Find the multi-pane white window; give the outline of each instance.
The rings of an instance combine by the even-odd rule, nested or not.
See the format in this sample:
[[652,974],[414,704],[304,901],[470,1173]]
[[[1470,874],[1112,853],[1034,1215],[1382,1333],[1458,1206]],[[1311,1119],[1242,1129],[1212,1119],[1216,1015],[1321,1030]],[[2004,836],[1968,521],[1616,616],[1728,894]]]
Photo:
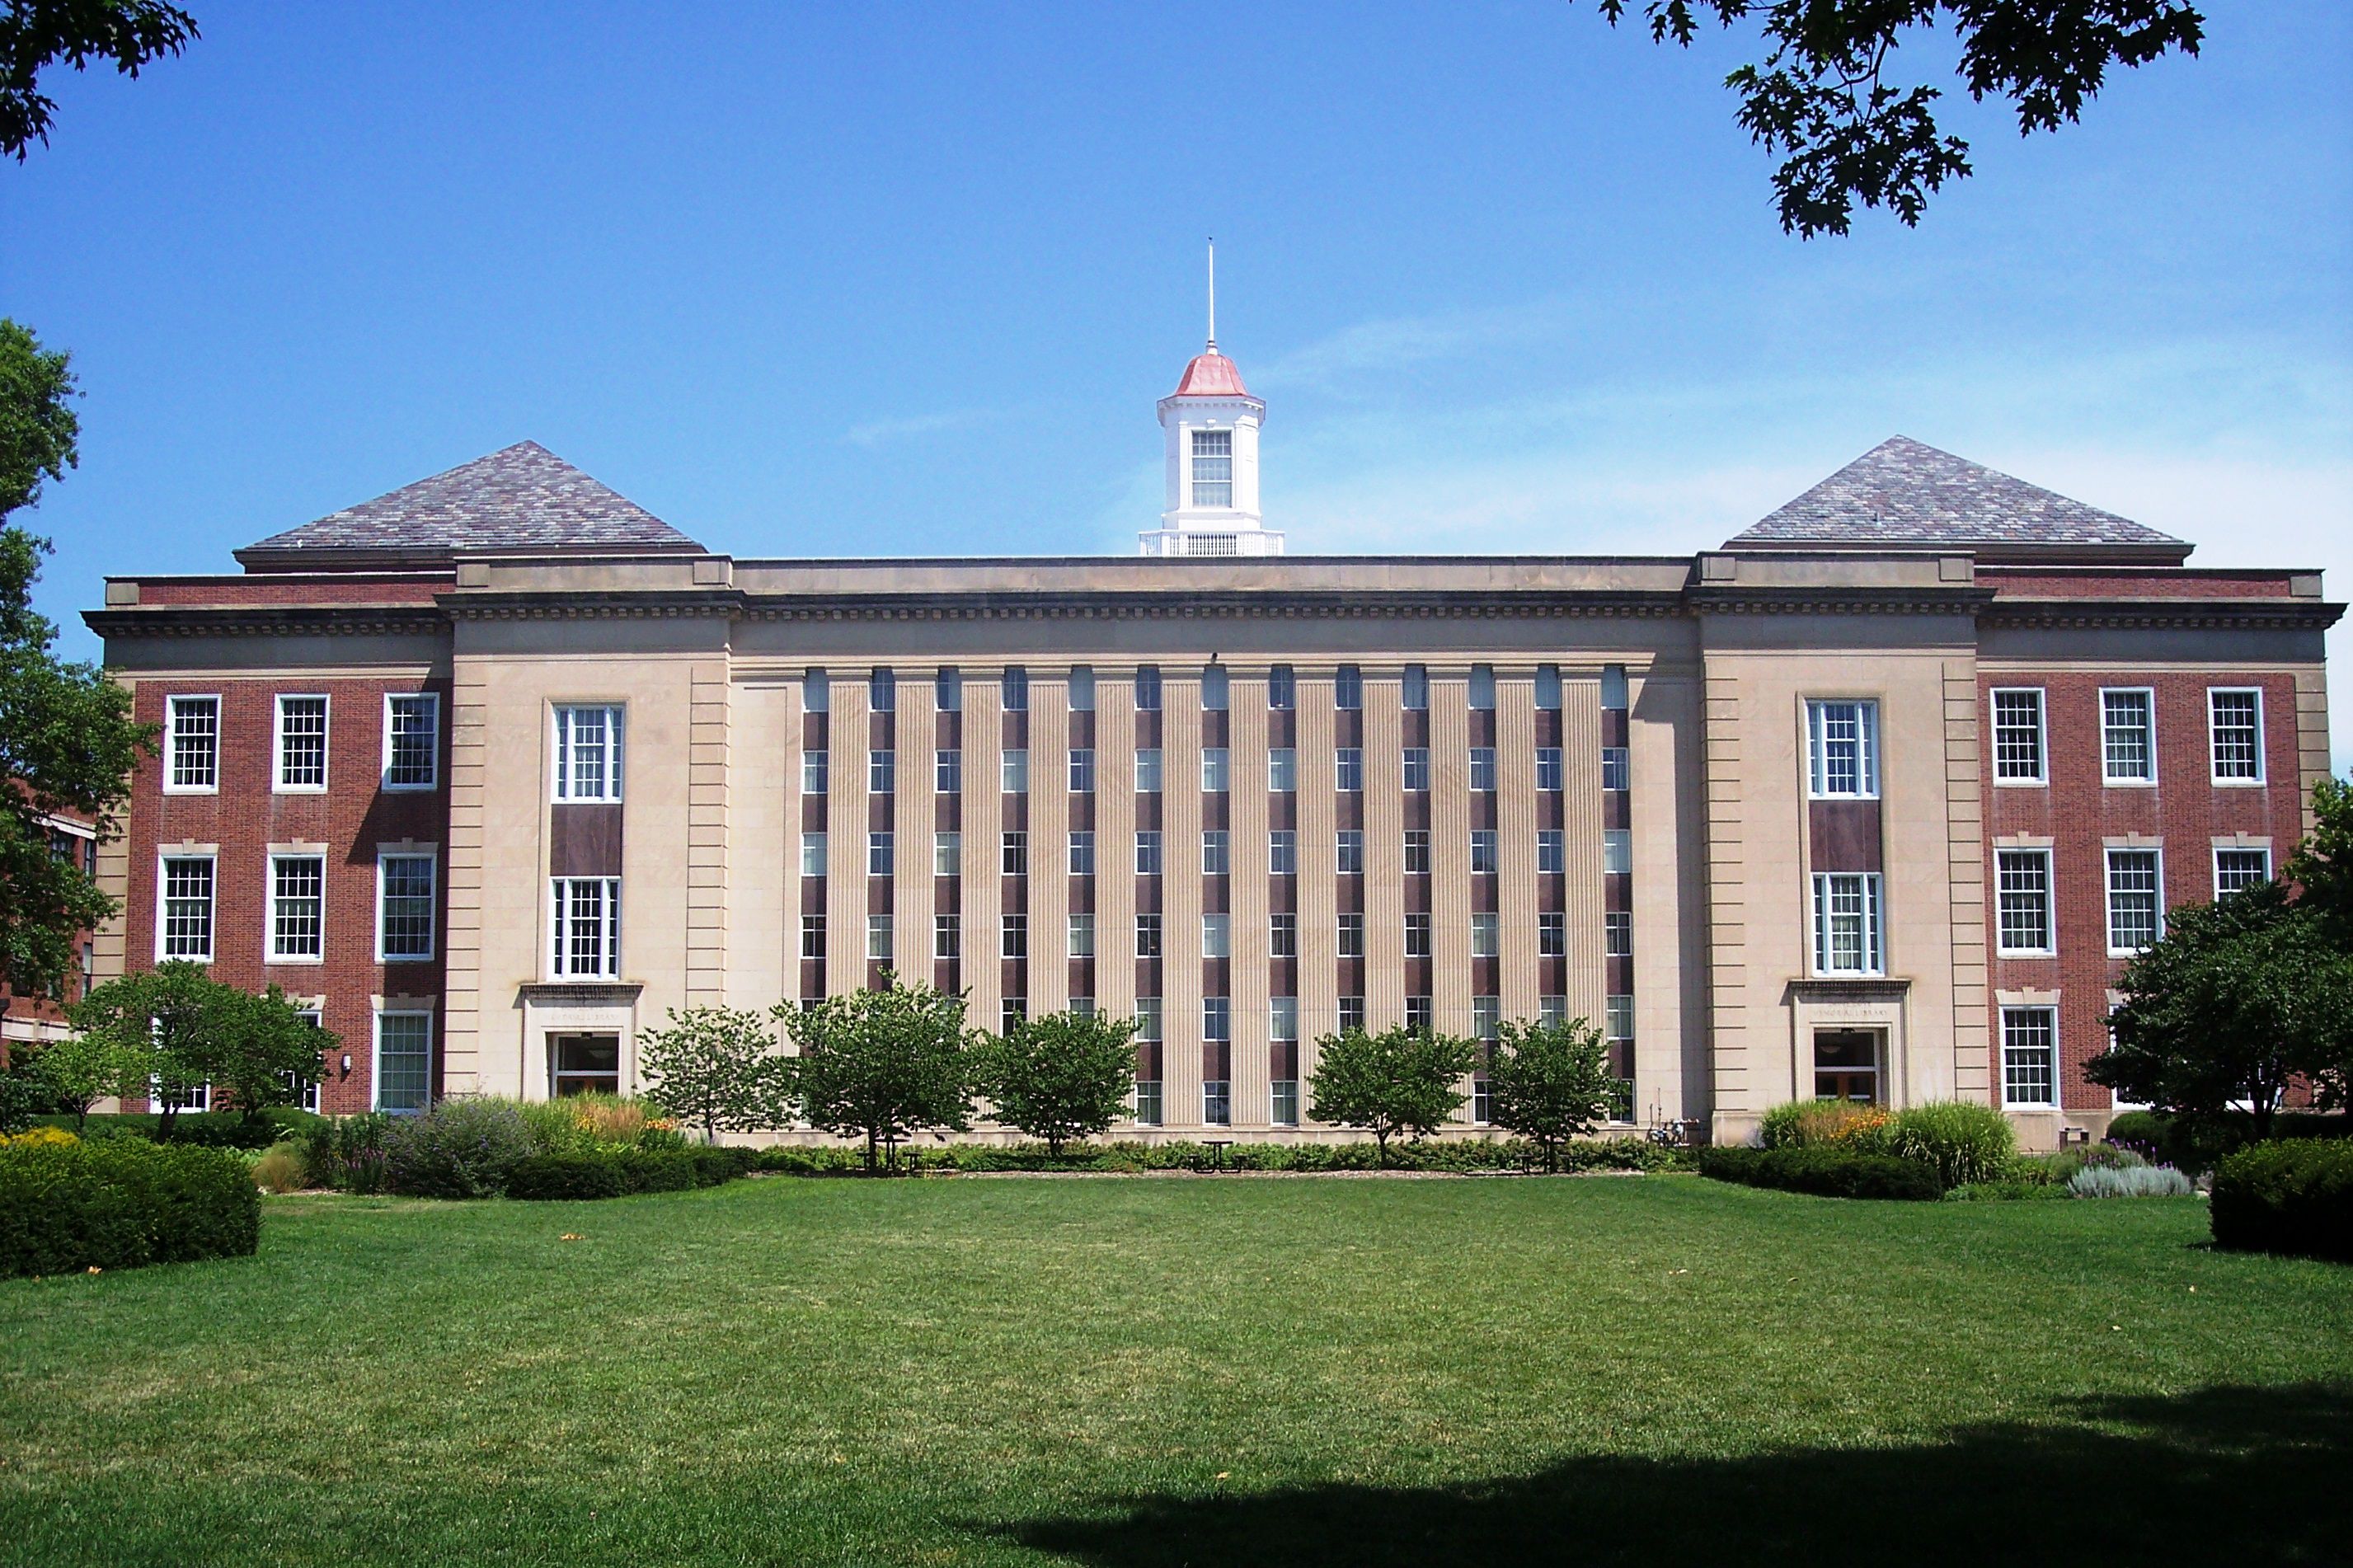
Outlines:
[[323,958],[323,914],[324,858],[318,855],[277,855],[270,857],[271,893],[269,957],[272,962],[316,961]]
[[1409,792],[1428,792],[1431,786],[1430,756],[1428,747],[1406,747],[1402,752],[1403,788]]
[[1997,689],[1991,694],[1995,771],[1996,782],[2038,784],[2047,783],[2046,727],[2043,689]]
[[1430,875],[1431,870],[1430,832],[1427,829],[1406,829],[1403,837],[1403,869],[1406,875]]
[[801,920],[801,944],[800,954],[803,960],[823,960],[826,955],[826,918],[821,915],[804,915]]
[[1471,955],[1474,958],[1491,958],[1500,956],[1500,915],[1491,912],[1473,913],[1471,918]]
[[1562,749],[1556,747],[1539,747],[1535,752],[1535,788],[1541,792],[1557,792],[1564,788],[1564,765]]
[[1493,747],[1472,747],[1469,752],[1469,788],[1474,792],[1493,792],[1497,786],[1496,752]]
[[1026,913],[1007,913],[1000,916],[1000,954],[1004,959],[1019,960],[1028,958],[1028,931]]
[[552,879],[553,975],[557,978],[617,978],[619,974],[619,879],[616,878],[555,878]]
[[1494,995],[1474,995],[1472,999],[1471,1018],[1472,1038],[1491,1044],[1500,1038],[1501,1011],[1501,998]]
[[1343,1033],[1366,1031],[1368,1015],[1366,998],[1361,995],[1349,995],[1337,998],[1336,1018],[1338,1030]]
[[206,963],[212,962],[214,942],[215,861],[212,856],[164,857],[161,867],[162,916],[158,929],[158,960],[182,959]]
[[2111,955],[2122,956],[2137,952],[2154,943],[2162,934],[2161,861],[2158,849],[2110,849],[2106,853],[2108,946]]
[[2210,689],[2209,695],[2211,778],[2215,784],[2261,784],[2263,780],[2262,693],[2258,689]]
[[940,712],[956,712],[961,710],[962,682],[960,670],[955,667],[941,667],[935,673],[935,710]]
[[2104,780],[2107,784],[2149,783],[2156,779],[2154,736],[2153,692],[2146,689],[2101,690]]
[[1878,795],[1877,703],[1870,700],[1817,700],[1807,702],[1810,794],[1818,798],[1873,798]]
[[1430,958],[1432,954],[1432,915],[1426,913],[1407,913],[1403,918],[1403,954],[1409,958]]
[[1625,791],[1630,787],[1630,749],[1620,746],[1605,746],[1601,752],[1601,787],[1607,791]]
[[1013,831],[1001,834],[1000,858],[1000,873],[1005,876],[1026,876],[1028,871],[1028,837],[1026,831]]
[[894,933],[892,915],[887,914],[870,914],[867,918],[866,958],[871,962],[892,963],[894,952]]
[[1092,830],[1078,830],[1069,833],[1068,872],[1073,876],[1092,876],[1095,869],[1095,836]]
[[1137,667],[1133,679],[1134,705],[1138,711],[1157,711],[1162,707],[1162,685],[1160,672],[1156,666],[1145,665]]
[[280,695],[275,704],[273,791],[280,793],[304,793],[323,791],[327,784],[328,747],[328,698],[323,695]]
[[1204,998],[1202,1020],[1202,1037],[1205,1041],[1222,1042],[1231,1040],[1231,1009],[1229,997],[1212,996]]
[[1427,710],[1430,701],[1430,689],[1427,665],[1412,664],[1404,668],[1401,682],[1401,707],[1408,710]]
[[2006,954],[2046,954],[2053,950],[2052,857],[2048,849],[1998,850],[1997,862],[1998,951]]
[[1201,872],[1207,876],[1224,876],[1231,873],[1230,834],[1229,830],[1212,829],[1203,831]]
[[1881,923],[1881,879],[1876,873],[1821,873],[1812,877],[1814,956],[1816,973],[1827,974],[1876,974],[1883,971]]
[[558,706],[554,711],[555,736],[554,800],[573,802],[617,802],[622,799],[623,757],[623,710],[619,706]]
[[1500,872],[1499,840],[1497,831],[1493,829],[1473,829],[1470,834],[1470,870],[1473,875],[1495,874]]
[[1615,994],[1605,997],[1605,1039],[1612,1043],[1630,1042],[1634,1037],[1634,997],[1628,994]]
[[934,791],[939,794],[961,794],[961,752],[959,749],[936,749]]
[[895,874],[895,833],[885,831],[870,831],[868,837],[867,874],[871,877],[889,877]]
[[875,749],[869,752],[868,793],[876,795],[888,795],[895,793],[895,750]]
[[1565,957],[1567,953],[1566,916],[1564,912],[1546,911],[1537,914],[1538,956],[1543,957]]
[[1144,794],[1162,793],[1163,787],[1163,753],[1160,748],[1140,748],[1135,753],[1136,786],[1138,792]]
[[801,788],[805,795],[824,797],[829,791],[828,752],[820,749],[805,752],[802,756]]
[[1000,1009],[1000,1035],[1012,1035],[1028,1020],[1027,997],[1008,996],[1002,999]]
[[1566,1023],[1568,1017],[1567,1000],[1566,994],[1546,994],[1539,997],[1538,1011],[1538,1022],[1547,1026],[1557,1026]]
[[182,696],[167,698],[167,753],[164,786],[168,793],[206,793],[218,790],[219,698],[216,696]]
[[960,958],[961,949],[960,914],[948,913],[934,915],[934,956],[935,960],[952,962]]
[[1296,707],[1296,682],[1293,668],[1287,665],[1275,665],[1269,669],[1267,690],[1268,708],[1271,710],[1283,711],[1293,710]]
[[419,1113],[427,1109],[430,1098],[432,1015],[427,1012],[385,1012],[375,1015],[375,1057],[374,1077],[374,1109],[382,1111],[403,1114]]
[[1206,793],[1225,793],[1229,789],[1230,756],[1229,749],[1221,747],[1204,748],[1200,755],[1201,790]]
[[1143,1125],[1159,1125],[1163,1119],[1163,1085],[1160,1079],[1138,1078],[1135,1086],[1134,1121]]
[[1363,689],[1361,668],[1354,665],[1342,665],[1335,671],[1334,689],[1335,708],[1338,710],[1360,710],[1363,707]]
[[1091,913],[1071,914],[1068,918],[1068,952],[1071,958],[1090,958],[1094,956],[1094,916]]
[[1360,959],[1366,957],[1366,926],[1364,914],[1360,912],[1341,912],[1335,918],[1335,953],[1336,957]]
[[1614,910],[1604,912],[1604,956],[1610,958],[1630,958],[1633,952],[1631,915],[1630,911]]
[[1029,705],[1029,682],[1026,668],[1019,667],[1008,667],[1002,671],[1000,679],[1000,699],[1003,710],[1008,712],[1027,711]]
[[1335,833],[1335,872],[1340,875],[1361,875],[1365,868],[1364,833],[1361,829],[1342,829]]
[[2001,1013],[2003,1103],[2014,1107],[2050,1107],[2057,1105],[2056,1042],[2056,1010],[2040,1005],[2002,1008]]
[[1405,1015],[1405,1026],[1411,1032],[1427,1035],[1434,1029],[1434,1000],[1430,994],[1410,994],[1406,997]]
[[1274,1042],[1295,1042],[1299,1037],[1298,998],[1292,996],[1276,996],[1270,999],[1270,1039]]
[[1606,874],[1630,874],[1631,870],[1631,834],[1630,829],[1605,829],[1603,836],[1603,869]]
[[1558,829],[1540,829],[1536,836],[1536,869],[1539,874],[1565,874],[1565,831]]
[[1134,954],[1139,958],[1157,958],[1163,954],[1163,918],[1157,913],[1139,913],[1135,918],[1136,942]]
[[876,667],[870,671],[870,710],[877,713],[888,713],[895,711],[895,673],[887,668]]
[[2270,849],[2258,847],[2250,848],[2216,848],[2214,852],[2214,889],[2217,900],[2247,888],[2271,880]]
[[1228,913],[1208,913],[1202,917],[1202,951],[1204,958],[1228,958],[1231,956],[1231,920]]
[[1155,876],[1162,873],[1162,837],[1158,830],[1141,830],[1136,834],[1135,849],[1135,873],[1141,876]]
[[1203,669],[1200,680],[1201,706],[1205,711],[1225,711],[1229,707],[1229,674],[1223,666],[1213,664]]
[[387,962],[427,961],[434,955],[437,858],[429,853],[385,851],[378,856],[378,959]]
[[[1203,1121],[1206,1125],[1221,1126],[1230,1125],[1230,1080],[1223,1079],[1203,1080],[1202,1088]],[[1209,1004],[1205,1001],[1205,1011]]]
[[1276,958],[1295,958],[1298,954],[1298,917],[1296,913],[1280,912],[1270,915],[1269,942],[1269,956]]
[[1297,871],[1297,832],[1291,829],[1274,829],[1269,833],[1269,870],[1271,875],[1281,876],[1295,875]]
[[1027,794],[1029,788],[1029,754],[1027,749],[1008,749],[1001,754],[1001,789],[1004,794]]
[[1296,751],[1293,747],[1271,748],[1268,753],[1268,787],[1271,793],[1284,793],[1295,791],[1297,787]]
[[1341,793],[1356,793],[1363,790],[1363,756],[1361,748],[1345,747],[1335,750],[1335,790]]
[[1079,794],[1092,794],[1094,789],[1094,751],[1091,748],[1073,748],[1069,754],[1068,777],[1069,793]]
[[1092,1019],[1097,1015],[1097,1005],[1093,996],[1074,996],[1070,999],[1068,1011],[1074,1018]]
[[1198,509],[1229,509],[1233,504],[1233,458],[1231,431],[1197,429],[1191,432],[1190,471],[1193,506]]
[[[436,692],[388,694],[385,703],[383,788],[392,791],[429,790],[438,786],[439,724],[439,696]],[[618,735],[615,735],[615,763],[618,761]]]
[[957,830],[939,830],[934,833],[934,871],[936,877],[956,877],[961,875],[961,833]]
[[1278,1079],[1270,1080],[1270,1121],[1274,1126],[1295,1127],[1299,1121],[1299,1084],[1297,1079]]

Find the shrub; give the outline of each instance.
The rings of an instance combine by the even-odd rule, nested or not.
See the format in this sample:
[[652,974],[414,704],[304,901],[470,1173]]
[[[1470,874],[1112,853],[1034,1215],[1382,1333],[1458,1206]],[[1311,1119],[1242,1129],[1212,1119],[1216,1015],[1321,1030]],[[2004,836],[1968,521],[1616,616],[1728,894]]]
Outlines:
[[1836,1099],[1816,1099],[1788,1102],[1770,1109],[1763,1117],[1760,1131],[1764,1148],[1843,1146],[1858,1152],[1877,1152],[1877,1143],[1890,1119],[1884,1109]]
[[1711,1148],[1699,1152],[1699,1173],[1717,1180],[1838,1197],[1935,1201],[1944,1191],[1933,1167],[1917,1161],[1826,1147],[1784,1147],[1771,1149]]
[[1891,1120],[1881,1141],[1883,1152],[1928,1165],[1936,1171],[1940,1186],[1948,1187],[1991,1179],[2000,1175],[2016,1152],[2015,1134],[2007,1118],[1989,1105],[1951,1100],[1929,1102],[1902,1110]]
[[622,1195],[624,1186],[617,1162],[610,1156],[593,1154],[543,1153],[531,1155],[518,1162],[509,1173],[507,1190],[509,1197],[526,1200],[601,1199]]
[[2212,1184],[2211,1223],[2218,1247],[2353,1261],[2353,1142],[2301,1138],[2253,1146],[2221,1161]]
[[13,1135],[0,1135],[0,1148],[71,1147],[79,1144],[83,1141],[75,1134],[61,1128],[45,1125],[33,1127]]
[[607,1156],[619,1173],[626,1192],[634,1193],[684,1191],[697,1186],[697,1167],[692,1154],[683,1151],[650,1151],[629,1149]]
[[366,1194],[387,1190],[387,1161],[385,1144],[401,1120],[384,1113],[372,1112],[332,1120],[321,1118],[301,1138],[307,1185],[333,1188]]
[[2086,1165],[2069,1179],[2066,1189],[2072,1196],[2084,1198],[2119,1198],[2187,1196],[2195,1192],[2191,1182],[2173,1166],[2142,1164],[2132,1166]]
[[47,1141],[0,1148],[0,1276],[51,1273],[252,1254],[258,1244],[260,1197],[243,1160],[231,1152],[196,1148],[159,1146],[141,1139],[106,1139],[67,1145]]
[[279,1144],[265,1152],[250,1167],[250,1174],[257,1187],[280,1194],[300,1190],[309,1184],[308,1164],[303,1145],[290,1142]]
[[530,1133],[516,1106],[499,1100],[461,1098],[442,1100],[419,1116],[396,1121],[382,1136],[386,1184],[392,1192],[411,1195],[452,1198],[481,1197],[504,1191],[512,1166],[533,1152]]

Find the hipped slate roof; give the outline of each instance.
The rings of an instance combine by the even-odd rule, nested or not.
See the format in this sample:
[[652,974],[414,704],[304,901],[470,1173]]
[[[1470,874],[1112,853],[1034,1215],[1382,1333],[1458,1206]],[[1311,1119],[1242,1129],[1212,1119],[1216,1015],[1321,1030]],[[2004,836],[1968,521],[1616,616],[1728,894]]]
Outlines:
[[587,549],[619,551],[701,551],[697,542],[534,442],[525,441],[272,536],[236,552],[247,567],[289,569],[359,561],[417,562],[445,560],[456,552]]
[[1969,548],[1985,554],[2050,558],[2084,554],[2182,559],[2193,548],[2188,542],[1899,435],[1883,443],[1727,542],[1727,548]]

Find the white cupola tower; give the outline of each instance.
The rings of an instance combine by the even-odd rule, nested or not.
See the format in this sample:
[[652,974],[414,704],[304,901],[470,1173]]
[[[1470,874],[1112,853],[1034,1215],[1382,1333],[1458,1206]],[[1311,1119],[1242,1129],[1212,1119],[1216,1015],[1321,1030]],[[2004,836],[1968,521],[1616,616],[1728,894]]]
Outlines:
[[1208,331],[1205,351],[1189,361],[1175,392],[1156,405],[1165,446],[1166,506],[1158,529],[1140,533],[1141,553],[1157,556],[1218,557],[1282,554],[1282,533],[1263,527],[1260,503],[1259,446],[1265,405],[1248,392],[1233,362],[1219,351],[1215,332],[1214,242],[1209,248]]

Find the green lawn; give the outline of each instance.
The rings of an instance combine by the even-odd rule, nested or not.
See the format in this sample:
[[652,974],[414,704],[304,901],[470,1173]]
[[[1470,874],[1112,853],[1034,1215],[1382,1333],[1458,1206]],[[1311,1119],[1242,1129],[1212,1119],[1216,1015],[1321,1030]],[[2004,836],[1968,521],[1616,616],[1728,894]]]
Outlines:
[[2353,1539],[2353,1268],[2209,1251],[2201,1202],[1853,1205],[1672,1178],[1554,1180],[1145,1179],[759,1182],[588,1205],[272,1199],[259,1258],[0,1286],[0,1562],[130,1563],[1176,1563],[2348,1561]]

